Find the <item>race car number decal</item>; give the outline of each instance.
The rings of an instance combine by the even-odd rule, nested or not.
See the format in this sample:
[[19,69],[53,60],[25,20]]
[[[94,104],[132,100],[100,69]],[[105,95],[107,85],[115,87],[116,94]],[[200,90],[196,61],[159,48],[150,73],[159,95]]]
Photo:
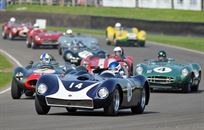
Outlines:
[[154,71],[158,73],[168,73],[172,71],[172,69],[168,67],[156,67],[158,68],[154,68]]
[[86,51],[83,51],[79,53],[79,55],[81,58],[85,58],[89,56],[94,55],[90,52]]
[[132,88],[130,83],[127,83],[127,101],[130,102],[132,98]]
[[81,88],[82,88],[83,83],[80,83],[74,86],[74,82],[70,84],[72,85],[69,86],[69,88],[73,88],[73,86],[76,88],[80,89]]

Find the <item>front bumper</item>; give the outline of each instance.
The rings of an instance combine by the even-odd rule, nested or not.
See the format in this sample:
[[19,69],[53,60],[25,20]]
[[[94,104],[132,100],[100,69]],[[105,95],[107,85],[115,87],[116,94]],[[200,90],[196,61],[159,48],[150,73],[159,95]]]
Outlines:
[[117,46],[141,46],[141,47],[145,46],[145,41],[137,40],[117,40],[116,43]]

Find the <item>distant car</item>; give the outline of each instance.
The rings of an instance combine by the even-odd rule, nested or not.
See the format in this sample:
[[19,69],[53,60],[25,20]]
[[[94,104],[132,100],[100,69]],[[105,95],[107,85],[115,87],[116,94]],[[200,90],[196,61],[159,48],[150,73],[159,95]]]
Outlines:
[[16,38],[26,39],[26,38],[28,31],[32,30],[32,24],[30,23],[15,23],[5,22],[2,27],[2,35],[3,39],[7,39],[7,38],[11,40],[15,39]]
[[96,43],[95,39],[78,37],[76,38],[72,38],[74,37],[67,39],[67,43],[65,44],[59,44],[60,54],[62,54],[64,60],[71,63],[76,65],[80,65],[81,60],[89,56],[97,56],[103,58],[105,58],[107,54],[107,52],[99,47]]
[[120,29],[115,29],[114,27],[108,26],[110,27],[107,27],[106,31],[106,35],[107,45],[124,46],[136,46],[143,47],[145,46],[146,36],[146,32],[142,30],[139,31],[136,27],[130,28],[123,28],[123,27]]
[[166,61],[148,60],[146,60],[145,59],[146,63],[142,63],[137,65],[136,70],[136,74],[141,74],[145,76],[148,80],[150,84],[151,89],[168,89],[179,90],[181,89],[182,91],[187,93],[193,91],[198,91],[200,80],[201,82],[201,67],[200,65],[196,63],[188,64],[183,64],[174,62],[175,60],[171,58],[170,58]]
[[25,67],[19,67],[15,68],[12,79],[11,91],[11,95],[13,99],[19,99],[24,92],[26,96],[31,96],[34,94],[35,90],[36,84],[38,80],[42,75],[51,74],[55,74],[59,76],[59,77],[63,77],[66,71],[70,66],[71,69],[71,66],[65,65],[61,65],[56,62],[57,61],[53,61],[49,64],[38,62],[34,64],[31,64],[24,68]]
[[76,42],[80,42],[84,44],[86,46],[98,46],[98,40],[96,38],[88,36],[84,36],[80,34],[81,35],[66,35],[59,37],[58,41],[57,42],[59,45],[58,49],[59,55],[63,55],[64,54],[64,50],[65,51],[73,46],[73,44],[71,43]]
[[30,48],[35,49],[40,46],[51,46],[55,48],[59,47],[58,46],[58,43],[57,42],[58,38],[64,35],[62,32],[49,31],[40,29],[36,29],[38,30],[32,30],[28,32],[26,43],[27,47]]
[[117,56],[111,55],[107,55],[106,57],[102,57],[101,59],[101,57],[93,56],[89,56],[86,58],[85,58],[82,60],[80,65],[86,67],[91,74],[95,69],[106,70],[108,68],[109,64],[115,61],[118,61],[125,69],[129,74],[129,75],[133,75],[133,57],[131,56],[126,56],[124,59],[116,57]]
[[70,71],[64,78],[60,78],[54,75],[45,75],[40,78],[38,82],[36,87],[35,106],[36,112],[40,115],[44,115],[48,113],[51,107],[65,107],[68,112],[75,112],[79,109],[87,109],[94,110],[92,109],[104,108],[105,115],[113,115],[111,116],[117,115],[119,109],[127,108],[131,108],[132,112],[137,114],[143,113],[145,107],[148,103],[150,97],[149,84],[146,78],[142,75],[134,76],[127,78],[118,77],[113,73],[108,72],[110,71],[105,71],[99,75],[89,74],[86,69],[82,69],[79,67],[75,69]]

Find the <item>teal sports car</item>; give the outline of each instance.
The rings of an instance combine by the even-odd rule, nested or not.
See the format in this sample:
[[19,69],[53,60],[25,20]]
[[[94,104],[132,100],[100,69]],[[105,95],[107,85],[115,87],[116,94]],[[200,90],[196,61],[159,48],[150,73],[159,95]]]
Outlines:
[[201,67],[200,65],[196,63],[188,64],[184,64],[176,63],[174,59],[170,58],[169,57],[166,61],[150,60],[145,60],[145,63],[137,64],[137,65],[135,69],[135,73],[139,75],[144,75],[148,80],[149,81],[151,90],[158,89],[173,89],[180,90],[183,92],[187,93],[193,91],[198,91],[200,80],[201,82]]

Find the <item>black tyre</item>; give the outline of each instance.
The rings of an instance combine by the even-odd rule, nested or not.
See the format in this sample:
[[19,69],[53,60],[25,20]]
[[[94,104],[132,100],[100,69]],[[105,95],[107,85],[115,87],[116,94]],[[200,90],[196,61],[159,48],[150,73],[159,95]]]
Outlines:
[[36,49],[37,47],[37,46],[33,40],[31,43],[31,47],[32,49]]
[[76,108],[72,108],[66,107],[66,110],[71,113],[74,113],[78,110]]
[[12,80],[11,89],[11,95],[13,99],[20,99],[21,95],[22,97],[23,91],[19,86],[18,86],[14,80]]
[[59,47],[58,52],[59,55],[62,55],[62,49],[63,48]]
[[199,79],[196,84],[191,87],[191,91],[196,92],[198,91],[201,78],[201,72],[199,72]]
[[120,105],[120,95],[119,90],[120,89],[116,88],[110,98],[110,101],[108,105],[104,107],[104,111],[106,115],[110,116],[114,116],[118,114],[119,109]]
[[143,113],[144,109],[145,109],[146,101],[146,89],[144,88],[143,87],[142,92],[140,98],[140,99],[137,105],[131,108],[132,113],[139,114]]
[[2,38],[5,39],[7,38],[5,32],[3,28],[2,33]]
[[28,40],[26,40],[26,44],[27,48],[31,48],[31,45]]
[[183,93],[190,93],[191,91],[193,80],[193,78],[190,78],[188,84],[183,87],[182,90]]
[[11,32],[10,31],[8,38],[10,39],[8,40],[13,40],[14,38]]
[[42,115],[46,115],[49,111],[50,110],[50,106],[47,106],[45,102],[40,102],[38,98],[37,97],[36,95],[35,98],[35,109],[37,113],[37,114]]

